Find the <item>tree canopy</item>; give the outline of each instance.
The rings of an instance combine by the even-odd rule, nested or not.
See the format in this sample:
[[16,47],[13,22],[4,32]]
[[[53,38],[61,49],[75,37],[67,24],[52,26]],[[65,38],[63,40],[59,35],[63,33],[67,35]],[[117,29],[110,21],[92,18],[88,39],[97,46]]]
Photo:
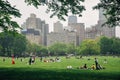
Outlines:
[[[29,4],[27,5],[32,5],[36,7],[37,9],[39,5],[40,6],[44,5],[47,6],[46,12],[49,13],[49,12],[53,13],[49,16],[52,18],[53,16],[57,16],[59,20],[65,20],[64,16],[68,16],[69,13],[73,13],[71,14],[82,16],[82,12],[85,10],[85,6],[84,8],[83,4],[85,0],[25,0],[25,3]],[[18,9],[17,10],[15,6],[11,6],[11,5],[8,0],[0,0],[0,27],[1,27],[3,31],[9,31],[7,30],[16,31],[16,28],[20,28],[16,21],[12,21],[12,16],[17,17],[21,17],[20,11]],[[102,8],[106,11],[104,11],[104,15],[105,15],[107,19],[106,24],[107,24],[111,27],[120,26],[120,0],[100,0],[100,3],[96,4],[98,5],[94,7],[94,9],[98,9]]]
[[22,35],[17,33],[15,34],[16,33],[12,33],[8,31],[9,32],[4,32],[0,33],[0,55],[7,56],[11,56],[11,54],[18,55],[20,55],[21,57],[22,53],[24,53],[26,51],[26,47],[27,41],[25,37],[25,36]]
[[102,36],[100,39],[99,43],[100,47],[101,54],[105,54],[103,55],[110,54],[119,54],[120,52],[120,39],[118,38],[109,38]]
[[81,44],[77,49],[78,53],[80,53],[82,55],[96,55],[100,54],[100,46],[98,45],[98,41],[90,39],[86,39],[88,40],[84,40]]
[[65,55],[67,47],[67,45],[63,43],[56,43],[48,47],[48,49],[50,53],[50,55]]
[[98,5],[93,8],[96,9],[103,9],[104,11],[103,12],[105,13],[103,13],[105,16],[107,20],[103,25],[107,24],[110,26],[108,27],[113,27],[120,26],[120,0],[100,0],[100,3],[96,4]]
[[15,8],[15,6],[11,6],[11,5],[8,1],[0,0],[0,27],[1,27],[3,31],[9,31],[7,30],[16,31],[16,28],[20,28],[16,21],[13,21],[11,20],[13,15],[15,17],[20,17],[21,15],[18,9]]
[[86,0],[25,0],[25,1],[28,5],[32,5],[36,7],[37,8],[39,7],[37,6],[46,5],[47,7],[46,13],[47,12],[52,12],[51,17],[50,15],[51,19],[53,16],[57,16],[59,19],[64,20],[65,20],[64,16],[68,16],[68,13],[73,13],[71,14],[82,16],[82,14],[81,14],[85,9],[85,7],[81,4]]
[[[51,17],[56,16],[61,20],[65,20],[64,16],[68,16],[68,13],[72,12],[70,13],[77,15],[82,16],[81,14],[85,9],[83,5],[81,3],[85,1],[83,0],[25,0],[25,3],[29,4],[27,5],[32,5],[36,7],[37,8],[39,7],[37,6],[46,5],[47,7],[47,8],[46,12],[49,13],[47,12],[52,12],[51,16],[49,17],[53,18]],[[9,31],[7,30],[16,31],[16,28],[20,28],[18,24],[16,23],[18,22],[12,21],[11,15],[12,16],[17,17],[21,17],[20,11],[19,10],[14,7],[16,6],[11,6],[11,4],[6,0],[0,0],[0,26],[3,30],[4,31]]]

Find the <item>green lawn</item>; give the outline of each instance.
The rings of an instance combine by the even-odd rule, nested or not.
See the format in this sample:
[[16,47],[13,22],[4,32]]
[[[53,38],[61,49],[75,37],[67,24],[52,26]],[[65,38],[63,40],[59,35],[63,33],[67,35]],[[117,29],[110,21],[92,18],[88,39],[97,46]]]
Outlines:
[[[98,58],[98,62],[107,69],[101,70],[85,70],[77,69],[78,66],[81,66],[85,64],[86,63],[89,68],[94,62],[94,60],[95,56],[91,56],[89,57],[83,57],[83,59],[75,59],[75,57],[71,57],[70,59],[66,59],[65,57],[59,57],[61,58],[61,62],[50,62],[48,63],[42,62],[41,63],[39,58],[36,58],[36,62],[34,64],[30,65],[28,65],[28,62],[29,58],[25,58],[24,61],[21,62],[20,59],[15,59],[15,63],[17,64],[12,65],[11,62],[11,58],[6,58],[6,61],[4,62],[1,60],[4,58],[0,57],[0,80],[120,80],[120,58],[116,57],[114,57],[96,56]],[[69,65],[70,65],[74,68],[72,69],[67,69],[65,68]],[[103,63],[104,59],[107,59],[107,64]],[[87,59],[90,58],[90,60]]]

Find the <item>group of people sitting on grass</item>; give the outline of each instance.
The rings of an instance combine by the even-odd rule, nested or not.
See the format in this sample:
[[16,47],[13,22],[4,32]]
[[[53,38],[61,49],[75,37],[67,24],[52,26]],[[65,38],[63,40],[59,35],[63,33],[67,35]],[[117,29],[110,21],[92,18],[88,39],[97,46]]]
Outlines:
[[[86,69],[84,70],[88,69],[93,70],[98,70],[105,69],[105,67],[102,67],[99,63],[98,65],[98,61],[96,57],[95,59],[95,64],[92,64],[91,67],[88,67],[87,64],[82,65],[84,66],[77,67],[77,69]],[[73,69],[73,68],[70,64],[68,67],[67,65],[67,69]]]
[[[61,59],[57,57],[55,59],[53,58],[46,58],[45,56],[43,60],[43,57],[40,57],[40,61],[43,62],[47,62],[45,63],[50,62],[61,62]],[[28,63],[29,61],[29,65],[33,64],[35,61],[35,56],[30,56]]]
[[61,59],[57,57],[55,59],[53,58],[48,59],[46,58],[42,61],[44,62],[61,62]]
[[[77,69],[81,69],[88,70],[86,69],[94,70],[98,70],[105,69],[105,67],[103,67],[100,65],[96,68],[95,64],[91,64],[93,65],[91,67],[87,67],[87,64],[82,65],[84,66],[77,67]],[[66,69],[72,69],[74,68],[70,65],[66,67],[68,68]]]
[[92,64],[90,68],[86,66],[88,65],[86,64],[82,65],[84,66],[78,67],[76,68],[79,69],[87,69],[94,70],[98,70],[105,69],[105,67],[102,67],[99,63],[97,66],[94,64]]

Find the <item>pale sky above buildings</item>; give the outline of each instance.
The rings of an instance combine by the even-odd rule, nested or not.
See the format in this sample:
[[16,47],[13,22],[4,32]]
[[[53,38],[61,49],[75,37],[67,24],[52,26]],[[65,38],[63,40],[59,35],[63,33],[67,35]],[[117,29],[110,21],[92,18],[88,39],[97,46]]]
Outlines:
[[[50,25],[49,26],[50,32],[53,31],[53,23],[58,22],[56,21],[60,21],[64,26],[67,26],[67,19],[68,19],[66,16],[66,21],[62,21],[58,20],[56,16],[52,18],[48,18],[50,17],[50,12],[49,14],[45,13],[46,9],[46,7],[44,6],[40,6],[37,10],[35,7],[31,6],[27,6],[27,5],[24,1],[26,0],[8,0],[12,5],[16,5],[16,8],[19,9],[22,15],[21,18],[14,18],[14,20],[18,22],[20,25],[24,23],[22,22],[25,22],[28,17],[30,17],[31,12],[32,13],[36,14],[37,18],[40,18],[41,20],[45,20],[46,23]],[[100,0],[85,0],[84,6],[85,4],[86,11],[83,12],[83,16],[82,17],[78,17],[77,19],[79,23],[84,23],[85,25],[85,27],[89,27],[93,25],[97,24],[97,22],[99,18],[98,10],[93,10],[92,7],[96,5],[99,1]],[[120,27],[116,29],[116,36],[119,36],[120,38]]]

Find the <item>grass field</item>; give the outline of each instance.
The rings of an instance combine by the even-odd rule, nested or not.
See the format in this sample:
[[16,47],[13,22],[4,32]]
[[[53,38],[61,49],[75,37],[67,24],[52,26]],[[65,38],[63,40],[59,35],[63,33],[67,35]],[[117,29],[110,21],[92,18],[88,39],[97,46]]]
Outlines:
[[[38,58],[36,58],[36,60],[34,64],[30,65],[28,65],[28,62],[29,58],[25,58],[21,63],[20,58],[19,59],[15,59],[15,64],[13,65],[11,61],[11,58],[6,58],[5,62],[2,61],[2,59],[4,58],[0,57],[0,80],[120,80],[120,59],[119,57],[105,56],[91,56],[89,57],[83,57],[83,59],[75,59],[75,57],[71,57],[70,59],[66,59],[65,57],[60,57],[61,61],[62,62],[47,62],[49,63],[44,62],[40,62],[40,59]],[[99,70],[87,70],[77,69],[78,66],[81,66],[85,64],[86,63],[89,68],[94,62],[94,58],[97,57],[100,64],[106,68],[107,69]],[[67,69],[65,68],[69,65],[70,65],[74,68],[72,69]],[[107,64],[103,63],[104,59],[107,59]],[[90,60],[87,59],[90,58]]]

